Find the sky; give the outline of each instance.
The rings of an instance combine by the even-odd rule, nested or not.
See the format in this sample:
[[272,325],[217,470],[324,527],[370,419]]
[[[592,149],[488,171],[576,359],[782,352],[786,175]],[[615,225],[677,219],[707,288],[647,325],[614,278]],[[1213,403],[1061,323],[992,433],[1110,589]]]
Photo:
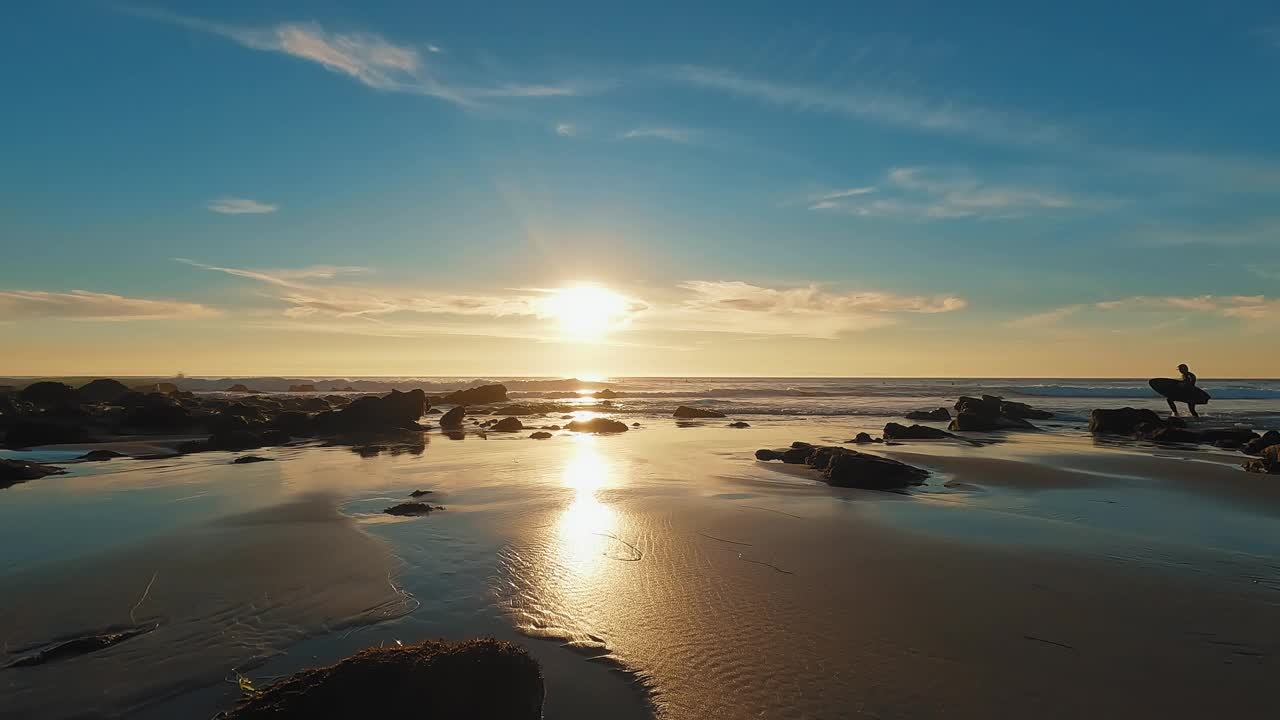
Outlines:
[[197,2],[138,4],[54,0],[6,5],[0,25],[0,335],[0,375],[629,375],[1149,377],[1186,362],[1202,377],[1280,377],[1280,8],[1271,2],[880,3],[643,3]]

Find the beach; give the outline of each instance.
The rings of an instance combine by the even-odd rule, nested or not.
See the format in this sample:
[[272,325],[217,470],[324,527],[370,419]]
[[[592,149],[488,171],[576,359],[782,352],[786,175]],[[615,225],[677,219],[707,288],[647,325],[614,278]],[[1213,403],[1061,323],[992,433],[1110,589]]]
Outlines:
[[[1244,473],[1239,450],[1097,437],[1086,430],[1090,408],[1163,407],[1139,382],[625,379],[582,388],[610,387],[610,399],[561,397],[577,420],[604,415],[638,427],[601,436],[553,429],[548,440],[529,439],[531,429],[566,422],[563,415],[525,416],[521,433],[425,431],[418,442],[357,448],[304,441],[253,450],[269,462],[231,464],[244,453],[213,451],[150,459],[61,464],[68,471],[0,490],[0,634],[8,660],[52,640],[106,628],[149,627],[146,633],[97,652],[37,667],[0,670],[0,717],[206,717],[235,704],[239,675],[259,684],[378,645],[488,635],[521,643],[543,664],[547,718],[708,718],[1267,717],[1280,712],[1280,699],[1269,688],[1280,645],[1280,487],[1272,475]],[[1037,432],[987,432],[855,447],[929,471],[925,484],[896,492],[833,487],[809,467],[756,460],[754,451],[802,442],[841,446],[861,431],[876,435],[911,409],[932,409],[981,391],[1003,394],[1055,413]],[[1273,429],[1280,414],[1280,385],[1243,380],[1216,387],[1205,423]],[[408,519],[383,513],[417,489],[444,509]],[[2,451],[5,457],[60,463],[83,453],[83,446]],[[508,380],[512,402],[532,403],[564,391]],[[685,404],[725,413],[725,419],[676,420],[671,410]],[[154,455],[156,443],[140,443],[124,455]]]

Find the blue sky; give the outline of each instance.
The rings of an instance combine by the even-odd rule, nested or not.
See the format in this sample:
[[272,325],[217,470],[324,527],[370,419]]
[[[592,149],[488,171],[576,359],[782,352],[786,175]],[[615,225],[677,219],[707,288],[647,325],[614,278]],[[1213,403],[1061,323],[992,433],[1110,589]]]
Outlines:
[[[1280,259],[1280,11],[1271,3],[892,4],[652,3],[622,9],[595,3],[436,5],[417,3],[47,3],[7,9],[0,54],[8,98],[0,123],[0,320],[29,341],[0,362],[0,372],[345,372],[350,374],[637,373],[714,374],[1143,375],[1189,360],[1215,375],[1275,375],[1264,357],[1278,346]],[[598,338],[564,338],[540,304],[558,288],[594,282],[626,299],[626,308]]]

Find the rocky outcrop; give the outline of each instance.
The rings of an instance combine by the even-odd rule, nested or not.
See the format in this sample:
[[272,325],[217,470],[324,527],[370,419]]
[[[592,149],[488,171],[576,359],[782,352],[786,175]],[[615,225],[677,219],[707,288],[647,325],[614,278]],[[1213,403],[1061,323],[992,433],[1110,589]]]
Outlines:
[[1096,409],[1091,412],[1088,429],[1091,434],[1135,436],[1140,425],[1162,426],[1164,422],[1160,415],[1150,409],[1137,409],[1130,407],[1115,409]]
[[243,384],[234,384],[226,389],[225,392],[240,393],[253,393],[254,391],[250,389],[250,388]]
[[985,432],[1007,430],[1039,430],[1022,416],[1029,411],[1039,412],[1021,403],[1007,402],[998,397],[985,395],[980,398],[961,397],[955,405],[956,415],[949,425],[949,429],[954,431]]
[[19,483],[51,475],[65,473],[63,469],[55,466],[21,460],[12,460],[0,458],[0,490]]
[[549,439],[553,437],[552,433],[545,431],[535,431],[530,436],[531,439]]
[[77,392],[80,402],[90,404],[113,403],[132,391],[127,386],[114,379],[96,379],[80,387]]
[[673,412],[673,417],[680,419],[724,418],[727,416],[723,413],[715,410],[702,408],[697,408],[681,405]]
[[80,399],[75,389],[64,383],[49,381],[40,381],[27,386],[20,391],[19,396],[20,400],[42,408],[49,408],[80,405]]
[[417,501],[410,501],[386,508],[383,512],[387,514],[399,516],[418,516],[425,515],[444,508],[437,506],[432,506],[428,503]]
[[462,427],[465,413],[465,406],[460,405],[451,409],[440,417],[440,424],[443,429],[456,429]]
[[735,428],[746,428],[750,427],[749,423],[742,421],[728,423],[728,427]]
[[425,413],[428,407],[427,398],[421,388],[406,392],[392,390],[390,394],[381,397],[367,396],[359,398],[339,410],[320,413],[313,418],[317,429],[322,433],[340,433],[394,429],[421,429],[417,422]]
[[289,386],[288,392],[295,393],[311,393],[318,392],[317,387],[313,384],[294,384]]
[[490,429],[496,432],[515,432],[525,429],[522,423],[517,417],[506,417],[494,423]]
[[131,387],[132,391],[144,394],[157,393],[171,395],[181,392],[176,384],[165,382],[153,383],[136,386]]
[[892,422],[886,424],[883,430],[883,439],[888,440],[925,440],[955,438],[952,434],[936,428],[915,424],[908,426],[904,426],[898,423]]
[[863,432],[858,432],[852,440],[845,441],[856,444],[869,444],[883,442],[883,438],[873,438],[869,433]]
[[1262,450],[1259,458],[1249,460],[1244,463],[1244,468],[1250,472],[1272,474],[1280,474],[1280,444],[1275,444],[1269,446]]
[[392,645],[366,649],[336,664],[303,671],[243,699],[240,705],[222,715],[222,720],[282,720],[286,718],[501,718],[505,720],[541,720],[545,686],[538,663],[522,647],[490,638],[457,643],[429,641],[411,645]]
[[597,417],[586,420],[575,420],[568,423],[564,426],[568,431],[599,434],[610,433],[619,433],[628,431],[628,427],[625,423],[604,417]]
[[133,431],[150,432],[174,432],[189,429],[194,423],[190,411],[175,399],[169,396],[157,393],[145,395],[142,401],[131,409],[124,419],[124,424]]
[[49,419],[21,419],[10,426],[4,437],[5,445],[12,448],[23,448],[55,444],[82,443],[90,440],[90,434],[87,427],[76,421],[64,421]]
[[1243,449],[1245,453],[1253,455],[1260,455],[1266,448],[1280,444],[1280,431],[1272,430],[1268,430],[1259,437],[1247,443]]
[[231,464],[253,464],[263,462],[269,462],[273,459],[255,455],[245,455],[236,458]]
[[791,447],[773,450],[763,449],[755,451],[756,459],[765,461],[777,459],[790,464],[804,464],[822,473],[823,480],[832,486],[852,488],[882,490],[893,490],[922,484],[929,475],[928,471],[888,458],[836,446],[814,446],[797,441]]
[[941,407],[931,411],[921,410],[913,411],[906,413],[904,417],[909,420],[925,421],[944,422],[951,420],[951,415],[947,408]]
[[448,394],[437,400],[443,404],[470,405],[486,405],[508,401],[506,386],[501,384],[490,384],[456,391]]
[[620,396],[612,389],[606,388],[592,393],[593,396],[599,399],[614,399]]

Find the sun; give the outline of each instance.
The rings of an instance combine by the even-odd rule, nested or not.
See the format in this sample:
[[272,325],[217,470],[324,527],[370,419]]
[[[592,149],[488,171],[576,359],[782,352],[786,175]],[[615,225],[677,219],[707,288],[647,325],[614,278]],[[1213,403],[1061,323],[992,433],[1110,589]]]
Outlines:
[[592,341],[601,339],[606,333],[624,326],[628,322],[629,304],[626,298],[619,294],[597,285],[582,284],[555,290],[543,302],[542,315],[558,320],[563,335],[574,340]]

